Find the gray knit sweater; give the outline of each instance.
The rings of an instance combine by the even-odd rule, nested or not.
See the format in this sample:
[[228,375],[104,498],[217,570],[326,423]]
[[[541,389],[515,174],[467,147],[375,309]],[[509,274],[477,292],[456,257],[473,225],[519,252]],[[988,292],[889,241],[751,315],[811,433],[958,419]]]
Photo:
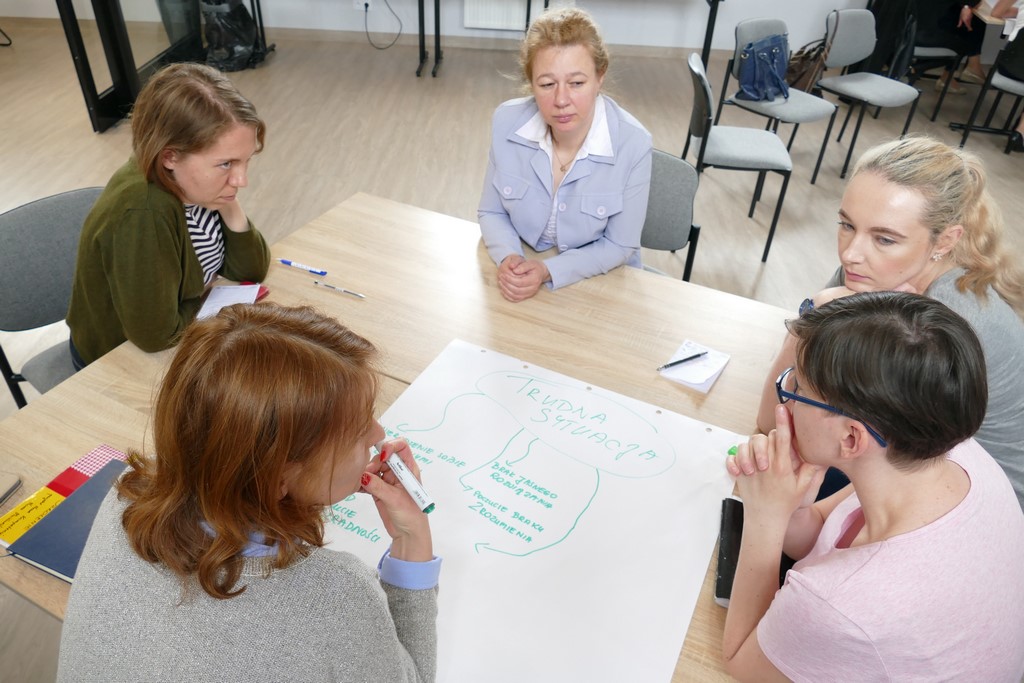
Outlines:
[[180,580],[164,568],[146,562],[132,550],[120,522],[125,505],[111,491],[100,510],[80,562],[70,596],[61,639],[58,681],[338,681],[367,682],[434,681],[436,666],[436,589],[415,591],[382,584],[373,570],[351,554],[318,549],[291,567],[268,574],[265,558],[247,558],[242,580],[248,586],[242,596],[217,601],[197,587],[183,600]]

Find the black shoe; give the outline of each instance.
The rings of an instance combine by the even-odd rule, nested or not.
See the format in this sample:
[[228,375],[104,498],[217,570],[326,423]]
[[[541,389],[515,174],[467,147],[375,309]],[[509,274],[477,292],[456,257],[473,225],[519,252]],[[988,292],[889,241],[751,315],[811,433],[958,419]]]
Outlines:
[[1011,151],[1020,152],[1024,152],[1024,134],[1018,131],[1015,131],[1011,133],[1009,140],[1008,149]]

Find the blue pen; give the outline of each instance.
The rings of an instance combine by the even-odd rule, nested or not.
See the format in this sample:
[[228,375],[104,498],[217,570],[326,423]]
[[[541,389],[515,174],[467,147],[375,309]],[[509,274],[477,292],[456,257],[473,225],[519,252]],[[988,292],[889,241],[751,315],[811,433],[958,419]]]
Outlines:
[[327,271],[292,261],[292,260],[280,258],[276,260],[285,265],[303,270],[316,275],[323,276],[327,276]]

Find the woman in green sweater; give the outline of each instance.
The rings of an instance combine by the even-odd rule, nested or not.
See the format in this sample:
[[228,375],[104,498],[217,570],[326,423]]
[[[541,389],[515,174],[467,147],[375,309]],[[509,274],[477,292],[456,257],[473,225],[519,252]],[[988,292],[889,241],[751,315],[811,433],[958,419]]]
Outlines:
[[238,201],[238,192],[247,185],[248,161],[263,148],[265,125],[252,106],[222,73],[197,63],[168,65],[151,78],[138,97],[131,117],[133,157],[112,176],[83,226],[67,322],[71,331],[71,354],[79,370],[128,339],[148,353],[170,347],[199,310],[202,296],[218,274],[232,280],[262,281],[269,267],[269,250],[262,236],[255,230]]

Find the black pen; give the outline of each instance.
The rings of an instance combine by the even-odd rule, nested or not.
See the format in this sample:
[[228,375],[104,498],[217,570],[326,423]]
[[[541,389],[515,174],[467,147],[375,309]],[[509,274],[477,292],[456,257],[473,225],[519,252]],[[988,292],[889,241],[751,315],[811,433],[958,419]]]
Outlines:
[[363,294],[359,293],[345,288],[329,284],[318,280],[314,280],[315,285],[323,287],[364,299],[367,297]]
[[659,372],[665,369],[671,368],[707,355],[708,351],[703,351],[678,360],[670,362],[661,366],[655,370]]

